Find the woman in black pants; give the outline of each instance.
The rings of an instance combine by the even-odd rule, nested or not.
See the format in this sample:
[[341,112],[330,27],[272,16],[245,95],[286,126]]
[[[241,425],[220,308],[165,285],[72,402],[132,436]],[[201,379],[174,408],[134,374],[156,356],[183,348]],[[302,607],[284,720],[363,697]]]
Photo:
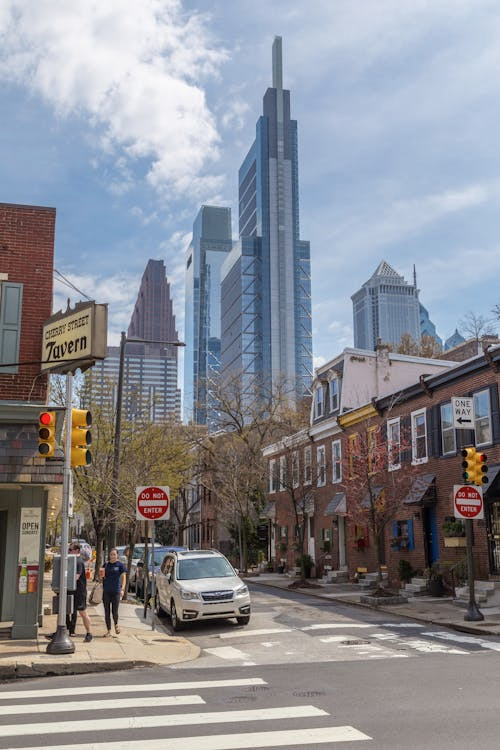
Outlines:
[[120,601],[125,592],[126,569],[124,564],[118,560],[118,553],[116,549],[112,548],[109,553],[108,563],[100,570],[103,577],[103,602],[107,632],[104,637],[111,637],[111,612],[113,619],[115,631],[118,635],[120,631],[118,624],[118,610]]

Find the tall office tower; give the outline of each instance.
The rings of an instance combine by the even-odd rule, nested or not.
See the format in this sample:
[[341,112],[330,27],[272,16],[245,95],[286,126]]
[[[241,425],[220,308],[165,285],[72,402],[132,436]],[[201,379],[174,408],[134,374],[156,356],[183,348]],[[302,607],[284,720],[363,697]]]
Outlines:
[[420,330],[421,336],[427,335],[434,339],[439,348],[443,350],[443,342],[441,338],[437,333],[435,324],[431,320],[428,312],[426,308],[419,302],[420,322]]
[[256,137],[239,171],[239,241],[224,266],[221,290],[222,340],[221,358],[223,374],[241,374],[244,389],[260,383],[269,387],[283,379],[293,383],[297,399],[308,393],[312,379],[312,346],[310,256],[310,243],[299,239],[298,147],[296,121],[290,118],[290,92],[282,87],[282,39],[276,36],[272,50],[272,88],[267,89],[263,101],[263,114],[256,123]]
[[207,425],[211,428],[217,427],[211,385],[217,380],[220,369],[221,337],[220,286],[221,267],[232,247],[231,230],[231,208],[202,206],[194,222],[192,239],[186,252],[185,323],[184,391],[183,421]]
[[[132,421],[143,420],[161,422],[169,418],[180,419],[181,395],[178,386],[178,372],[177,347],[169,346],[164,342],[177,342],[178,338],[170,295],[170,286],[167,280],[163,261],[149,260],[143,276],[128,331],[124,355],[122,409],[123,417]],[[111,408],[115,404],[120,367],[120,347],[109,347],[107,357],[85,373],[84,401],[86,405],[95,404],[103,408]],[[128,339],[142,339],[148,343],[131,343]]]
[[383,342],[398,346],[404,333],[409,334],[415,341],[420,342],[420,314],[418,292],[415,284],[408,284],[386,261],[382,261],[370,279],[351,297],[353,304],[354,346],[361,349],[374,350],[379,339]]

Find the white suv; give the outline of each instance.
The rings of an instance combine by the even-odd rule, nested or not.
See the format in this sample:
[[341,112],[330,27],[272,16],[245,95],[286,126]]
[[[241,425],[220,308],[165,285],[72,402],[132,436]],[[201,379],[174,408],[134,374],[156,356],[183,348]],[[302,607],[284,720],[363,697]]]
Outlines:
[[245,625],[249,623],[251,605],[248,589],[224,555],[214,550],[187,550],[167,554],[156,576],[156,587],[155,602],[156,610],[159,615],[165,612],[169,614],[174,631],[180,630],[186,622],[205,619],[236,618],[238,624]]

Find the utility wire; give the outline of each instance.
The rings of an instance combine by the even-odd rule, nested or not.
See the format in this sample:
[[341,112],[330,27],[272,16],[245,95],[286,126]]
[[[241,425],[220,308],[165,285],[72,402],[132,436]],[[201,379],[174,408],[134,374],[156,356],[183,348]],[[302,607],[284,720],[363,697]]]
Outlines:
[[54,274],[61,278],[55,279],[71,288],[79,294],[84,297],[89,301],[93,301],[91,297],[90,297],[79,289],[68,279],[59,271],[56,269],[54,269]]

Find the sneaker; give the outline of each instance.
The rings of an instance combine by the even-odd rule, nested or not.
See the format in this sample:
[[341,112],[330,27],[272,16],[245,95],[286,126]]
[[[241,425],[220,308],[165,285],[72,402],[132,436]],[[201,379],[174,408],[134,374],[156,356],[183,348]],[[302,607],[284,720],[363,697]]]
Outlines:
[[93,637],[91,633],[89,632],[87,632],[84,638],[84,642],[87,642],[85,643],[92,641]]
[[49,640],[53,640],[56,634],[57,633],[52,633],[50,634],[45,634],[45,638]]

